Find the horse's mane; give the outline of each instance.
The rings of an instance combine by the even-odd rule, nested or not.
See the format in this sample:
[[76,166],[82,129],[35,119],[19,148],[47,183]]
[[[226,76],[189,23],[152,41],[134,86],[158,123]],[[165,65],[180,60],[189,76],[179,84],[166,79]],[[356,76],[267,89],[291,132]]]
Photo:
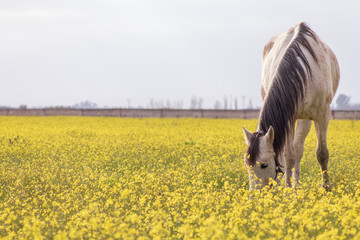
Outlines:
[[260,137],[264,136],[264,133],[262,132],[254,132],[250,140],[250,144],[248,145],[247,152],[247,160],[246,160],[248,165],[253,166],[255,165],[256,159],[259,152],[260,141]]
[[[267,133],[270,126],[273,126],[275,135],[274,138],[273,147],[276,155],[278,154],[284,146],[286,138],[291,128],[295,123],[295,119],[299,104],[301,103],[304,97],[307,84],[312,75],[309,62],[302,50],[300,46],[304,47],[309,52],[317,63],[317,59],[315,53],[306,37],[308,36],[312,38],[317,42],[316,34],[304,23],[299,23],[297,35],[293,38],[284,54],[282,59],[279,64],[278,68],[269,91],[266,96],[263,106],[260,113],[258,130],[258,134],[253,135],[260,137]],[[252,149],[252,152],[257,152],[254,148],[257,144],[258,149],[258,141],[255,136],[249,144],[249,149]],[[252,158],[255,156],[250,156],[249,162],[251,165],[255,164],[256,159]],[[255,146],[250,146],[254,144]]]

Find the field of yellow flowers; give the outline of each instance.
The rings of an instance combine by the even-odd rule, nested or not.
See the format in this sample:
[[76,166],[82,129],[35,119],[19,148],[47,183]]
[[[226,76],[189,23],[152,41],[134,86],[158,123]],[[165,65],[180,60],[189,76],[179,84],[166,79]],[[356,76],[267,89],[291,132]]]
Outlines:
[[296,190],[286,189],[281,185],[269,191],[256,192],[249,199],[248,184],[248,174],[242,159],[246,148],[241,127],[245,126],[250,130],[255,130],[258,120],[184,119],[140,119],[65,117],[0,117],[0,237],[7,239],[215,239],[310,239],[339,239],[360,238],[360,121],[331,121],[328,134],[328,142],[330,154],[330,171],[333,188],[331,192],[325,192],[321,187],[320,171],[315,158],[316,137],[313,128],[307,139],[301,167],[301,188]]

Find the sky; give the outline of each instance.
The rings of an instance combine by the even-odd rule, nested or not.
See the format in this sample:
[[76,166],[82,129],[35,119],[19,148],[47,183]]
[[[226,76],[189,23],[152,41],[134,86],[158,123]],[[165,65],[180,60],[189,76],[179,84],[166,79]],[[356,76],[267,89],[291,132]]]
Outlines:
[[17,107],[24,104],[29,107],[52,106],[70,106],[89,99],[100,107],[148,107],[150,100],[175,102],[183,101],[184,107],[189,107],[192,96],[203,99],[203,108],[212,108],[218,99],[222,104],[224,98],[238,98],[239,107],[247,106],[250,98],[254,107],[260,107],[261,56],[263,47],[272,36],[293,26],[303,20],[332,48],[338,59],[341,72],[340,84],[333,104],[340,93],[350,96],[352,103],[360,103],[360,77],[358,73],[360,68],[360,2],[356,0],[335,1],[331,0],[305,0],[299,1],[277,0],[272,1],[210,0],[73,0],[52,1],[46,0],[0,0],[0,80],[2,87],[0,97],[0,106]]

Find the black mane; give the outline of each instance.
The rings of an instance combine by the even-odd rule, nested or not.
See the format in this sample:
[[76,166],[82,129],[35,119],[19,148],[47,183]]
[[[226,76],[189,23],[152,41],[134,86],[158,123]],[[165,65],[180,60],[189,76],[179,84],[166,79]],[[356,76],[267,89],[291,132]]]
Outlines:
[[260,132],[255,132],[251,138],[250,141],[249,145],[247,149],[247,160],[246,160],[248,165],[253,166],[255,165],[256,159],[259,152],[260,138],[260,137],[264,136],[264,133]]
[[[254,134],[254,138],[258,138],[266,133],[271,125],[274,129],[275,135],[273,145],[275,153],[279,154],[283,147],[287,136],[291,128],[295,123],[295,119],[299,104],[302,102],[308,81],[311,80],[312,75],[310,65],[300,46],[304,47],[311,55],[317,63],[317,60],[314,51],[306,38],[308,36],[317,41],[315,33],[305,24],[301,23],[298,28],[298,33],[295,39],[293,39],[285,53],[280,63],[272,84],[266,97],[260,113],[258,131],[262,134]],[[259,149],[253,149],[259,147],[258,140],[253,139],[249,145],[248,153],[250,153],[249,160],[250,165],[255,164],[256,159],[251,156],[250,149],[253,155]]]

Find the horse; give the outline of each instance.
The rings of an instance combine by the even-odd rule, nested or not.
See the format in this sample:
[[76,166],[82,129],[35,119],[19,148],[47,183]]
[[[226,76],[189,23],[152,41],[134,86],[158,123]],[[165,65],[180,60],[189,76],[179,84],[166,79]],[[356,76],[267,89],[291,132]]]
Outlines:
[[256,132],[252,133],[243,127],[244,136],[247,147],[244,160],[249,172],[250,190],[260,189],[269,184],[270,179],[277,180],[278,173],[284,173],[286,187],[295,187],[299,185],[300,177],[300,163],[303,153],[305,140],[314,121],[317,140],[316,157],[322,173],[322,185],[326,190],[330,190],[331,186],[328,173],[329,154],[327,146],[327,131],[331,114],[330,105],[338,87],[340,78],[340,71],[336,56],[333,52],[306,23],[300,22],[290,29],[271,38],[264,48],[262,59],[261,94],[263,104],[260,111],[259,120]]

